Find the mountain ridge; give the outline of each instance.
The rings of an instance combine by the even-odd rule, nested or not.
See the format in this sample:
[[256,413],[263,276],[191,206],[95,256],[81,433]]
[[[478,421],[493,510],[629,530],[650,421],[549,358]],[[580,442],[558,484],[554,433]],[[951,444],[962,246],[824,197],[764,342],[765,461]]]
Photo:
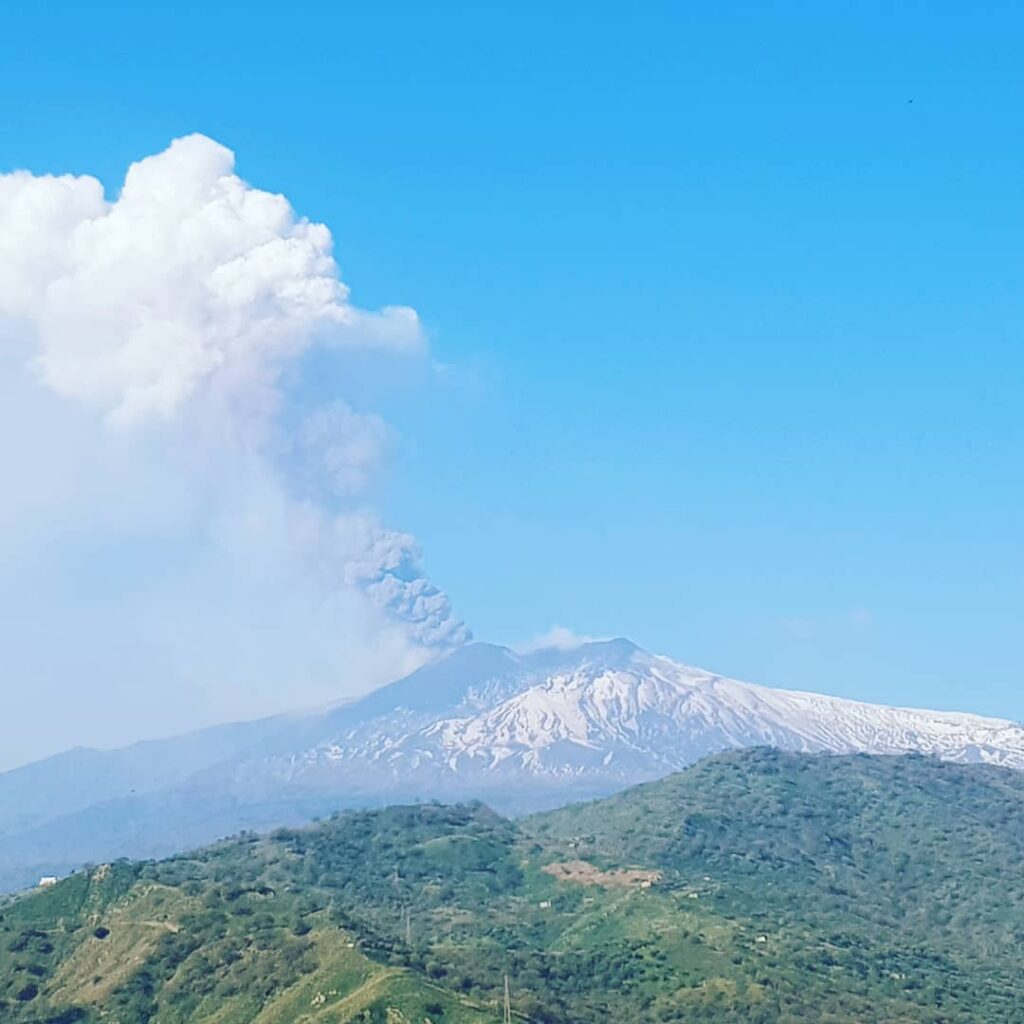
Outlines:
[[226,726],[111,752],[66,754],[0,776],[0,888],[29,884],[42,874],[62,874],[85,861],[124,855],[158,856],[241,829],[291,824],[338,809],[421,799],[485,800],[504,813],[524,813],[600,796],[662,777],[721,750],[759,745],[806,752],[898,754],[913,751],[951,760],[1024,768],[1024,727],[1010,721],[965,713],[889,707],[818,694],[748,684],[649,653],[624,638],[521,653],[488,643],[471,643],[365,696],[316,711]]

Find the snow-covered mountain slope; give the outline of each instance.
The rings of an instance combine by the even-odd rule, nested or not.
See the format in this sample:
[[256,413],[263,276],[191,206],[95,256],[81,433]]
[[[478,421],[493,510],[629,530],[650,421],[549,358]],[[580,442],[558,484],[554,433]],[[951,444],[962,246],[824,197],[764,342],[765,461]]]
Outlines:
[[[366,715],[357,703],[316,745],[265,761],[263,769],[294,785],[320,787],[333,777],[344,778],[355,793],[380,789],[422,790],[422,796],[470,791],[502,803],[530,803],[533,791],[558,787],[571,796],[573,790],[606,791],[669,773],[711,753],[734,747],[767,745],[789,750],[891,754],[913,751],[959,761],[982,761],[1024,769],[1024,727],[1007,721],[970,715],[878,706],[813,694],[764,688],[683,666],[621,640],[584,645],[573,651],[545,651],[525,656],[476,644],[431,667],[460,680],[432,705],[417,685],[404,690],[419,699],[403,701],[397,688],[388,697],[399,699],[387,713]],[[458,672],[461,659],[476,659],[475,673]],[[236,781],[254,766],[235,765]],[[390,687],[374,695],[377,704]]]
[[[341,807],[419,799],[481,798],[502,811],[521,812],[603,794],[665,775],[716,751],[759,744],[806,752],[924,753],[955,761],[981,761],[1024,770],[1024,727],[1013,722],[964,714],[885,707],[808,693],[771,689],[732,680],[647,653],[624,639],[521,654],[488,644],[471,644],[368,696],[309,715],[290,716],[119,751],[53,759],[0,776],[0,888],[92,860],[122,855],[153,856],[245,828],[293,822]],[[74,779],[53,795],[53,781],[73,775]]]

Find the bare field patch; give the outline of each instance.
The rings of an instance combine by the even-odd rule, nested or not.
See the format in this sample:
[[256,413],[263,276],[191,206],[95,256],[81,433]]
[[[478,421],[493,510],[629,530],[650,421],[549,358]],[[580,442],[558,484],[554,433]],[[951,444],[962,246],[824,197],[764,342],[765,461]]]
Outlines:
[[560,881],[611,888],[647,888],[661,880],[661,872],[641,869],[619,869],[604,871],[583,860],[549,863],[542,870]]

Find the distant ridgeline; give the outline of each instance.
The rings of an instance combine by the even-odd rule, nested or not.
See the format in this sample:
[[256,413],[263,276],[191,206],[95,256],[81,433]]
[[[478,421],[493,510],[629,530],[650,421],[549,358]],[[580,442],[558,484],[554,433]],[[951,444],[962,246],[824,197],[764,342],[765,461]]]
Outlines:
[[249,834],[171,860],[104,864],[0,905],[0,1020],[7,1022],[286,1024],[359,1021],[387,1024],[467,1024],[502,1020],[506,977],[513,1019],[568,1024],[654,1022],[983,1024],[1024,1023],[1024,774],[991,766],[950,764],[923,757],[813,756],[750,750],[712,757],[681,773],[610,798],[511,823],[481,805],[422,805],[346,813],[302,830],[281,830],[263,839]]
[[666,776],[724,750],[766,746],[800,752],[934,755],[953,762],[994,764],[1024,770],[1024,724],[960,713],[872,705],[820,694],[764,688],[655,656],[623,638],[525,653],[483,643],[470,643],[359,699],[312,712],[231,724],[109,751],[77,749],[0,774],[0,892],[21,890],[45,875],[66,875],[88,863],[163,858],[242,831],[300,826],[341,809],[364,809],[434,799],[450,804],[480,801],[506,815],[531,814],[619,792]]

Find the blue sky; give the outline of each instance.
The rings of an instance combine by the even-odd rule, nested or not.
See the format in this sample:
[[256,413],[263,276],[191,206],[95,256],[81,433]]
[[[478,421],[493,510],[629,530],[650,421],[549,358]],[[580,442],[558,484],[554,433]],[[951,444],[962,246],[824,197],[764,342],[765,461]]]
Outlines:
[[[0,49],[0,168],[96,175],[115,191],[127,165],[190,132],[205,133],[236,151],[239,175],[332,229],[342,273],[360,307],[414,306],[428,334],[433,364],[380,371],[346,364],[347,401],[390,422],[398,440],[375,499],[387,521],[416,535],[426,568],[479,638],[517,644],[559,623],[592,635],[627,635],[649,648],[750,680],[891,702],[962,708],[1024,719],[1020,635],[1024,635],[1022,259],[1020,10],[1011,5],[914,4],[606,5],[181,5],[155,11],[136,4],[18,6],[7,13]],[[300,386],[330,396],[332,376],[310,365]]]

